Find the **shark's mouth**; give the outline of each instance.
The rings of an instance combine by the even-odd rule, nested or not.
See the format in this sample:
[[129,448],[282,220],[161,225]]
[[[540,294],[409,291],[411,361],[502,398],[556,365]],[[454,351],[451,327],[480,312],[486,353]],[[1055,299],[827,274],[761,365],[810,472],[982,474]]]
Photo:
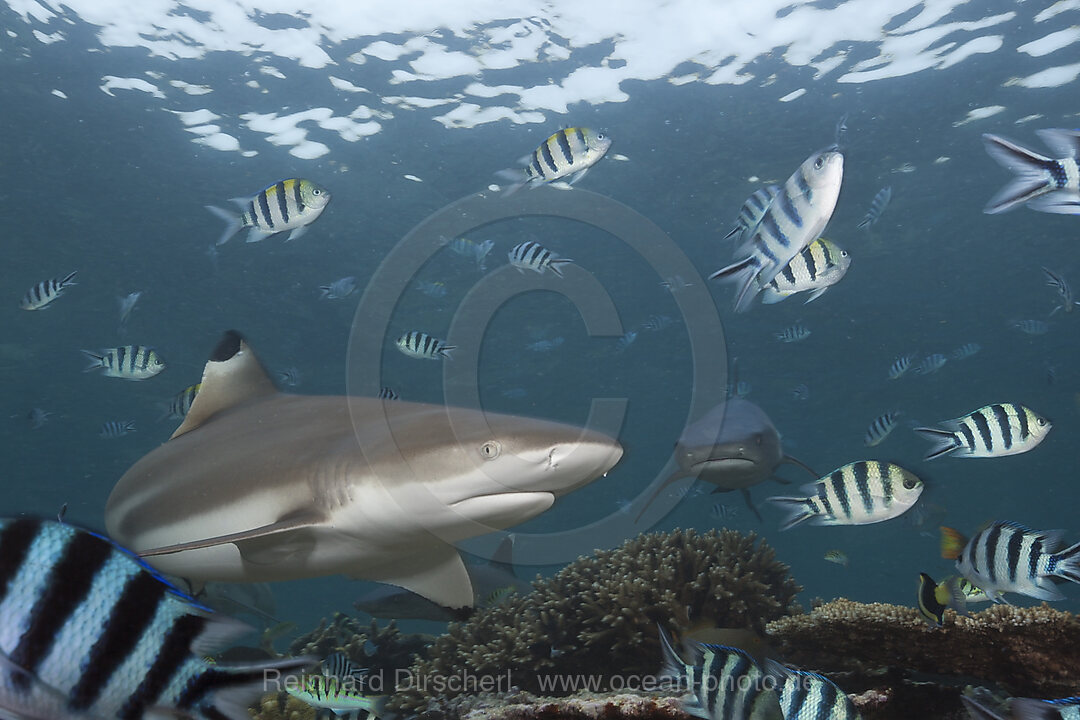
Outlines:
[[725,467],[735,467],[754,466],[758,464],[754,459],[746,457],[729,457],[713,457],[693,464],[691,467],[696,470],[703,470],[710,467],[722,466]]
[[522,491],[473,496],[451,504],[451,510],[474,521],[502,528],[516,524],[532,518],[550,508],[555,501],[554,493],[543,491],[528,492]]

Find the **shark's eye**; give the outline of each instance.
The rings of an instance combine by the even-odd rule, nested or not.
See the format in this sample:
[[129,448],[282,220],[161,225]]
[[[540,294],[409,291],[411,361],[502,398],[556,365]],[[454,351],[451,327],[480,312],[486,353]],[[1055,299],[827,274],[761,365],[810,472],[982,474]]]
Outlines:
[[499,443],[495,441],[487,441],[480,448],[480,452],[483,458],[487,460],[491,460],[497,458],[501,452],[501,447]]

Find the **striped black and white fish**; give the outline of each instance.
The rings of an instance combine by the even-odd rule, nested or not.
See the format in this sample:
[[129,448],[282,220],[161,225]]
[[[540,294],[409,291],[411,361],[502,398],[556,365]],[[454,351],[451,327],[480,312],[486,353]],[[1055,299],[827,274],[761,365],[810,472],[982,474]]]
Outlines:
[[949,454],[957,457],[980,458],[999,457],[1024,453],[1040,444],[1052,427],[1052,423],[1025,406],[1013,403],[999,403],[985,406],[967,415],[941,423],[945,429],[924,427],[914,428],[917,432],[935,443],[926,456],[927,461]]
[[1012,323],[1011,327],[1025,334],[1033,336],[1040,336],[1045,334],[1049,331],[1050,325],[1045,321],[1034,319],[1022,319]]
[[900,516],[916,503],[924,488],[922,481],[911,472],[893,463],[871,460],[865,460],[847,464],[815,482],[800,487],[807,497],[771,497],[767,499],[789,510],[789,514],[779,529],[786,530],[807,520],[814,525],[863,525],[881,522]]
[[980,352],[982,348],[980,344],[973,342],[969,342],[955,349],[951,354],[952,359],[957,360],[961,360],[969,358]]
[[800,251],[820,236],[832,215],[839,194],[843,176],[843,155],[833,146],[808,157],[785,183],[763,216],[755,232],[736,251],[736,257],[743,255],[742,259],[709,275],[710,279],[732,281],[742,283],[735,297],[735,309],[740,312],[747,310],[759,290],[767,286]]
[[368,669],[360,667],[353,663],[343,652],[336,652],[329,655],[322,661],[321,665],[322,675],[329,677],[335,677],[345,681],[358,681],[365,677],[368,673]]
[[240,665],[207,662],[204,656],[251,629],[237,621],[213,613],[170,584],[131,553],[99,535],[65,523],[24,517],[0,520],[0,626],[0,654],[0,716],[23,719],[64,718],[75,720],[115,718],[179,717],[203,720],[247,720],[247,705],[264,691],[265,673],[292,673],[312,663],[304,658]]
[[675,650],[666,632],[659,628],[664,664],[661,674],[666,681],[685,693],[681,701],[687,713],[712,720],[785,720],[777,689],[781,681],[763,670],[751,656],[742,650],[721,645],[690,643],[694,657],[691,662],[684,661]]
[[587,128],[573,127],[560,130],[549,137],[528,156],[522,159],[525,168],[499,171],[498,175],[513,182],[506,194],[515,192],[526,184],[533,188],[567,177],[571,178],[569,182],[572,186],[582,179],[590,168],[602,158],[611,146],[612,138]]
[[24,310],[32,311],[44,308],[59,297],[65,288],[77,284],[73,280],[78,271],[74,271],[62,278],[53,278],[38,283],[28,290],[20,301],[19,307]]
[[[1060,551],[1064,538],[1064,531],[1034,531],[1018,523],[1007,521],[997,521],[984,528],[969,539],[956,558],[956,566],[960,575],[985,592],[989,599],[997,603],[1003,602],[1002,593],[1012,592],[1043,600],[1059,600],[1065,596],[1056,588],[1053,578],[1080,583],[1080,542]],[[958,610],[963,612],[965,600],[961,597],[954,597]]]
[[890,366],[888,372],[888,377],[893,380],[901,378],[911,367],[917,354],[913,353],[907,353],[898,356]]
[[789,668],[768,658],[763,664],[764,669],[772,676],[781,678],[781,683],[778,687],[781,706],[785,720],[861,720],[861,715],[846,693],[828,678],[816,673]]
[[921,375],[929,375],[937,372],[947,363],[947,359],[942,353],[935,353],[925,357],[914,369],[915,373]]
[[539,243],[531,241],[527,241],[514,246],[508,253],[510,264],[520,272],[531,270],[541,274],[550,269],[552,273],[559,277],[563,277],[560,265],[573,262],[571,259],[561,257],[547,249]]
[[856,226],[860,229],[868,228],[877,222],[891,200],[892,190],[890,185],[880,189],[873,199],[870,208],[862,220]]
[[382,386],[377,395],[378,399],[391,400],[399,400],[400,398],[399,394],[392,387],[386,386]]
[[769,207],[780,190],[780,185],[769,185],[758,190],[751,194],[743,204],[733,229],[726,235],[725,239],[734,238],[736,243],[740,245],[752,236]]
[[763,289],[762,304],[775,304],[795,294],[810,291],[804,304],[811,302],[821,296],[827,289],[841,280],[848,270],[851,260],[847,252],[826,238],[819,238],[798,253]]
[[1059,310],[1068,313],[1072,312],[1075,306],[1080,304],[1080,302],[1075,301],[1070,287],[1063,277],[1045,267],[1041,267],[1046,277],[1048,286],[1053,287],[1061,299],[1061,304],[1057,306],[1051,311],[1050,316],[1054,315]]
[[789,343],[800,342],[806,339],[811,335],[811,331],[801,323],[796,323],[778,332],[774,333],[774,337],[780,342]]
[[883,442],[895,428],[900,414],[898,411],[889,411],[875,418],[869,425],[864,438],[864,442],[865,446],[870,447],[876,446]]
[[127,345],[100,350],[100,354],[84,350],[81,351],[93,361],[83,371],[87,372],[102,368],[104,376],[135,380],[144,380],[161,373],[167,366],[155,350],[149,347],[134,345]]
[[410,331],[397,338],[396,345],[401,352],[411,357],[423,359],[436,360],[440,358],[451,359],[450,353],[457,346],[448,345],[442,340],[421,331]]
[[201,386],[201,382],[189,386],[171,398],[169,402],[160,404],[163,414],[159,417],[159,421],[167,419],[174,419],[181,420],[185,418]]
[[240,215],[214,206],[205,206],[208,210],[226,222],[227,226],[216,243],[222,245],[243,228],[250,228],[246,242],[258,242],[274,234],[292,230],[287,240],[299,239],[307,230],[309,225],[319,217],[331,199],[331,195],[327,189],[310,180],[295,178],[280,181],[268,187],[251,197],[229,199],[241,208]]
[[984,209],[986,214],[995,214],[1011,210],[1023,204],[1036,211],[1060,214],[1080,214],[1080,130],[1054,129],[1036,130],[1040,138],[1059,158],[1055,159],[1044,156],[999,136],[988,134],[982,135],[987,152],[1000,164],[1015,173],[1016,177],[990,200]]
[[102,426],[99,436],[108,439],[113,439],[125,436],[131,433],[135,432],[134,421],[106,421]]
[[1080,695],[1071,697],[1051,700],[1046,700],[1031,698],[1013,698],[1010,703],[1013,720],[1080,720]]

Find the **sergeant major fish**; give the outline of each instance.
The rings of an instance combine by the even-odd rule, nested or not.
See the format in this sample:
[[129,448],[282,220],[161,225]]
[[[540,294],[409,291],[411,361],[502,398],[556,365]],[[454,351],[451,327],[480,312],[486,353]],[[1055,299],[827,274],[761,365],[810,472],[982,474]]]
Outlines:
[[200,382],[187,387],[174,396],[167,404],[163,403],[160,404],[163,414],[159,417],[159,421],[169,418],[181,420],[186,416],[201,386]]
[[922,427],[913,429],[935,443],[924,459],[930,460],[949,454],[959,457],[986,458],[1019,454],[1030,450],[1040,444],[1052,427],[1051,422],[1028,408],[1014,403],[1000,403],[985,406],[967,415],[941,423],[945,429]]
[[573,262],[571,259],[558,256],[537,242],[528,241],[519,244],[512,248],[508,255],[510,263],[520,272],[527,270],[532,270],[542,275],[547,269],[559,277],[563,277],[560,265]]
[[790,668],[770,659],[763,661],[763,668],[771,677],[780,678],[781,682],[778,688],[780,702],[785,720],[862,720],[858,710],[845,692],[829,679],[817,673]]
[[736,249],[736,255],[745,254],[742,259],[711,274],[708,278],[741,282],[741,288],[737,291],[734,306],[740,312],[747,310],[758,291],[768,285],[801,250],[820,236],[832,215],[839,194],[843,176],[843,155],[833,146],[808,157],[786,182],[765,213],[753,235],[740,247]]
[[451,359],[450,352],[457,347],[449,345],[444,341],[421,331],[411,331],[400,336],[395,344],[402,353],[415,358],[436,360],[440,358]]
[[287,240],[299,239],[325,209],[332,196],[325,188],[310,180],[296,178],[279,181],[251,197],[230,199],[242,209],[239,215],[214,206],[205,207],[228,224],[217,242],[218,246],[223,244],[242,228],[250,228],[246,241],[250,243],[263,240],[274,234],[292,230]]
[[[300,686],[295,683],[286,683],[285,688],[287,693],[315,708],[328,709],[338,716],[347,715],[363,711],[365,720],[372,718],[381,718],[386,716],[386,697],[369,695],[356,688],[356,682],[349,682],[335,675],[329,674],[312,674],[303,676]],[[362,717],[357,713],[356,718]]]
[[934,353],[924,358],[914,369],[915,374],[926,375],[934,374],[946,364],[947,359],[942,353]]
[[[1051,580],[1055,578],[1080,583],[1080,542],[1059,551],[1063,541],[1063,531],[1034,531],[1016,522],[996,521],[972,536],[956,558],[956,566],[960,575],[985,592],[988,598],[997,604],[1003,602],[1002,593],[1012,592],[1043,600],[1058,600],[1064,597]],[[964,598],[956,594],[954,599],[963,611]]]
[[811,334],[810,330],[800,323],[796,323],[781,331],[774,333],[775,338],[780,342],[789,343],[800,342],[808,338]]
[[54,278],[40,282],[28,290],[20,302],[19,307],[24,310],[32,311],[42,309],[58,298],[67,287],[77,284],[73,280],[78,271],[74,271],[62,278]]
[[574,127],[560,130],[549,137],[523,161],[525,168],[500,171],[498,175],[513,182],[506,194],[515,192],[526,184],[533,188],[570,176],[571,186],[581,180],[592,166],[602,158],[611,146],[612,138],[587,128]]
[[112,718],[184,717],[194,720],[247,720],[246,706],[262,693],[266,674],[294,672],[311,664],[307,658],[285,659],[257,664],[233,665],[206,662],[202,656],[250,630],[242,623],[213,613],[170,584],[131,553],[101,536],[65,523],[22,517],[0,520],[0,555],[5,559],[0,586],[0,655],[0,714],[14,718],[59,718],[93,720]]
[[877,445],[884,441],[896,426],[899,415],[899,411],[889,411],[875,418],[868,427],[864,439],[864,444],[868,447],[872,447]]
[[338,300],[343,299],[355,292],[357,285],[355,276],[347,276],[334,281],[327,285],[320,286],[320,299],[327,300]]
[[746,200],[741,208],[734,228],[726,235],[724,239],[736,238],[736,242],[741,244],[751,236],[776,196],[780,191],[780,187],[776,185],[769,185],[756,191]]
[[893,380],[897,380],[907,373],[911,367],[916,355],[915,353],[907,353],[896,357],[896,358],[890,366],[888,373],[889,378]]
[[990,200],[984,209],[984,213],[995,214],[1011,210],[1023,204],[1036,211],[1060,214],[1080,214],[1080,131],[1063,129],[1045,129],[1036,131],[1042,140],[1060,159],[1054,159],[1044,156],[999,136],[987,133],[982,136],[987,152],[1000,164],[1015,173],[1016,177]]
[[134,421],[108,421],[103,424],[99,436],[108,439],[113,439],[125,436],[130,433],[135,432]]
[[1080,302],[1075,301],[1070,287],[1064,279],[1064,278],[1045,267],[1042,268],[1047,280],[1047,285],[1055,289],[1061,299],[1061,304],[1057,306],[1051,311],[1050,316],[1054,315],[1057,311],[1061,310],[1066,313],[1072,312],[1075,306],[1080,304]]
[[103,369],[103,376],[134,380],[144,380],[161,373],[167,366],[154,349],[143,346],[128,345],[101,350],[101,355],[85,350],[81,351],[93,361],[85,368],[84,373],[97,369]]
[[812,525],[863,525],[881,522],[897,517],[907,511],[917,502],[924,488],[922,481],[911,472],[895,464],[872,460],[849,463],[817,481],[800,487],[807,497],[770,497],[768,500],[789,510],[789,514],[779,529],[786,530],[808,520]]
[[804,305],[812,302],[843,278],[849,268],[851,260],[847,252],[826,238],[819,238],[798,253],[763,289],[762,304],[775,304],[797,293],[810,291]]
[[876,223],[888,205],[892,194],[891,186],[886,186],[879,191],[874,197],[870,208],[865,216],[857,225],[858,229],[865,229]]

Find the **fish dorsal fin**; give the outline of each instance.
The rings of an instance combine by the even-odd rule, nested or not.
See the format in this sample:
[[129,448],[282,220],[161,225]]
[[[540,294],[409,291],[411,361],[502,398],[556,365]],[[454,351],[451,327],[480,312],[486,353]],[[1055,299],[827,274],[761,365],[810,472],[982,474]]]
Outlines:
[[199,427],[220,412],[258,398],[277,394],[278,390],[261,363],[241,334],[233,330],[225,332],[205,366],[199,390],[183,422],[169,439],[175,438]]

